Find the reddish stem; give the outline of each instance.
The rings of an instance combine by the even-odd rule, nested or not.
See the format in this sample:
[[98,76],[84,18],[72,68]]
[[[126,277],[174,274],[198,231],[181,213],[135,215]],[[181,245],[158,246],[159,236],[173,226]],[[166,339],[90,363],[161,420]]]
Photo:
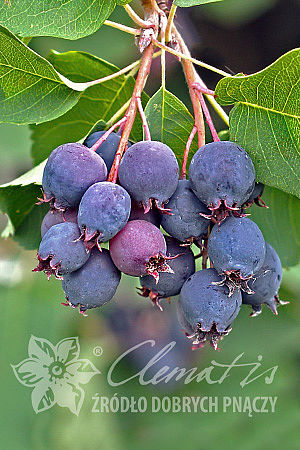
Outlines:
[[144,130],[145,138],[145,140],[150,141],[151,141],[151,136],[149,126],[147,121],[146,116],[144,112],[142,104],[141,99],[140,97],[136,97],[137,107],[139,111],[141,117]]
[[197,132],[197,128],[198,127],[194,126],[187,141],[185,150],[184,154],[183,159],[181,174],[181,180],[186,179],[186,169],[189,151],[193,140]]
[[126,121],[126,117],[124,117],[117,122],[102,135],[102,137],[97,140],[94,145],[90,148],[92,151],[96,151],[100,145],[104,142],[115,129],[121,125]]
[[203,96],[201,92],[198,90],[196,90],[197,95],[200,101],[201,106],[206,119],[208,125],[210,129],[213,139],[214,142],[218,142],[221,140],[220,139],[215,128],[208,109]]
[[205,86],[203,86],[198,82],[194,82],[196,83],[193,83],[192,87],[197,90],[204,94],[213,96],[213,97],[215,96],[215,92],[214,91],[209,89]]
[[131,100],[128,108],[126,113],[124,117],[124,127],[116,155],[114,161],[112,168],[108,177],[108,181],[111,181],[116,184],[117,178],[119,165],[123,154],[126,149],[132,127],[135,119],[137,106],[137,98],[140,98],[147,78],[150,71],[151,64],[154,51],[154,45],[150,44],[144,52],[141,63],[139,71],[137,76],[135,85]]

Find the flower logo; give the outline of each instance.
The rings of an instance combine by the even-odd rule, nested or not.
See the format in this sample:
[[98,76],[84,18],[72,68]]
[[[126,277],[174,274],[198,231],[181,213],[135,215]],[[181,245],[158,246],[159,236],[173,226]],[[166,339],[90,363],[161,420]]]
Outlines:
[[73,337],[62,339],[55,347],[48,340],[31,336],[28,346],[28,358],[15,365],[11,365],[15,375],[19,382],[27,387],[33,388],[31,395],[33,409],[37,413],[47,410],[56,404],[62,407],[68,407],[70,411],[78,416],[84,400],[85,393],[80,385],[88,383],[96,374],[100,374],[99,370],[87,359],[79,359],[80,351],[80,347],[78,337]]

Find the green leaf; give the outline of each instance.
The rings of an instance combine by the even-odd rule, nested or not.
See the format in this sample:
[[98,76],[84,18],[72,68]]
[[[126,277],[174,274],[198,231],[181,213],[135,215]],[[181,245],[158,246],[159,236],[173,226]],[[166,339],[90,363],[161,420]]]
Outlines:
[[296,197],[285,193],[277,189],[266,186],[263,195],[263,199],[270,209],[260,208],[254,205],[250,209],[251,214],[250,218],[256,222],[260,228],[266,240],[277,250],[283,266],[288,267],[298,264],[300,260],[300,237],[299,233],[300,225],[300,200]]
[[221,0],[175,0],[174,3],[176,5],[180,7],[190,7],[204,4],[211,3],[219,1],[223,1]]
[[72,90],[64,84],[57,73],[49,62],[27,47],[7,29],[0,26],[0,110],[1,112],[0,121],[18,124],[40,123],[53,119],[63,114],[75,105],[81,93]]
[[[186,143],[194,125],[194,119],[185,106],[176,96],[161,87],[149,101],[146,107],[145,112],[150,129],[152,140],[158,140],[168,145],[174,152],[181,164],[182,162]],[[189,161],[198,148],[196,137],[191,146],[189,154]]]
[[0,186],[0,211],[8,215],[9,221],[7,226],[1,235],[4,237],[15,234],[17,240],[28,249],[32,249],[36,248],[40,240],[40,227],[42,219],[48,209],[46,205],[36,206],[37,199],[41,194],[41,187],[42,175],[45,162],[9,183]]
[[[32,149],[32,156],[35,164],[39,163],[49,156],[50,152],[59,145],[69,142],[75,142],[84,138],[94,127],[100,121],[107,122],[131,97],[134,86],[134,79],[130,76],[122,75],[113,79],[89,88],[81,94],[80,99],[76,105],[64,115],[53,121],[36,126],[32,124],[31,128],[33,132],[32,137],[33,142]],[[117,67],[101,59],[84,52],[70,52],[62,53],[52,52],[49,57],[50,61],[57,70],[63,75],[74,82],[84,82],[105,77],[120,70]],[[139,116],[137,116],[131,135],[132,141],[137,141],[142,139],[142,125]],[[144,93],[143,98],[144,105],[148,98]]]
[[300,107],[300,66],[299,61],[300,49],[295,49],[282,56],[270,66],[258,73],[248,76],[223,78],[216,87],[217,101],[223,105],[236,104],[230,113],[230,136],[232,140],[240,144],[250,154],[256,169],[258,180],[266,184],[280,189],[288,193],[300,196],[300,147],[299,143],[300,129],[299,125]]
[[81,0],[45,0],[41,1],[23,0],[12,0],[10,8],[1,0],[0,13],[0,24],[7,27],[13,32],[21,36],[54,36],[72,40],[81,38],[91,34],[98,30],[114,9],[116,5],[115,0],[95,0],[91,1]]

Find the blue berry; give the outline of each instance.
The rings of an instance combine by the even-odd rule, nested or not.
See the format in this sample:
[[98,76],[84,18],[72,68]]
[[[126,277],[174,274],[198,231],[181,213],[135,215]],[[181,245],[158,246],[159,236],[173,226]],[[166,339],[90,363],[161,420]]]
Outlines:
[[[115,156],[120,140],[121,136],[114,132],[112,132],[104,142],[100,145],[96,151],[97,154],[102,157],[107,167],[108,172],[111,169]],[[103,135],[106,131],[98,131],[89,135],[85,140],[83,144],[89,148],[91,148]],[[128,141],[128,147],[132,146]]]
[[100,242],[106,242],[118,233],[126,224],[129,218],[131,206],[131,200],[129,195],[123,187],[110,182],[100,182],[94,184],[86,191],[81,200],[78,212],[78,225],[84,237],[84,241],[88,248],[92,248],[95,244],[100,248]]
[[75,209],[69,209],[64,212],[57,210],[50,210],[45,216],[42,222],[41,227],[41,237],[43,237],[46,233],[52,226],[57,224],[59,223],[70,222],[78,224],[77,223],[77,217],[78,211]]
[[145,297],[149,296],[153,303],[157,305],[162,311],[159,301],[162,298],[166,298],[177,295],[179,294],[183,284],[195,271],[195,259],[192,250],[188,247],[181,246],[179,241],[169,236],[165,236],[167,247],[167,256],[175,259],[170,259],[168,264],[173,271],[173,273],[163,273],[160,275],[158,283],[155,283],[154,277],[147,275],[140,278],[142,295]]
[[257,206],[263,207],[267,207],[267,206],[263,200],[262,201],[261,197],[264,191],[265,185],[261,183],[256,182],[255,185],[254,189],[251,194],[247,201],[242,205],[243,210],[244,209],[252,206],[254,202]]
[[243,303],[251,305],[253,310],[252,317],[259,315],[261,312],[261,307],[263,303],[271,309],[273,313],[277,315],[277,304],[286,304],[286,302],[281,301],[278,296],[278,293],[282,278],[282,266],[278,255],[271,245],[266,242],[266,253],[264,263],[260,269],[248,283],[249,287],[253,292],[252,294],[244,292],[242,292]]
[[209,215],[209,211],[205,205],[195,196],[191,189],[189,180],[180,180],[175,192],[168,202],[167,206],[172,212],[172,214],[162,214],[161,224],[165,231],[178,240],[182,242],[192,242],[194,239],[199,240],[207,234],[210,220],[202,216],[201,214]]
[[220,278],[215,269],[204,269],[189,277],[182,287],[179,302],[179,308],[181,308],[185,321],[189,324],[188,333],[192,328],[193,332],[189,337],[193,340],[195,348],[202,346],[206,340],[209,340],[214,349],[217,349],[218,340],[228,334],[231,330],[231,325],[238,314],[242,303],[242,299],[240,290],[235,290],[230,299],[228,296],[229,291],[227,286],[223,285],[219,285]]
[[261,267],[264,261],[266,251],[264,238],[259,228],[254,222],[247,218],[242,218],[228,217],[220,226],[216,225],[213,228],[209,237],[207,249],[209,258],[210,258],[214,267],[219,274],[224,276],[230,289],[230,296],[235,287],[239,287],[249,292],[251,291],[248,286],[248,281]]
[[82,144],[76,143],[70,143],[59,146],[51,153],[44,168],[42,184],[44,192],[44,201],[49,201],[54,208],[62,210],[77,207],[85,191],[94,183],[105,180],[107,176],[107,168],[102,158]]
[[159,209],[163,209],[163,205],[168,201],[175,191],[178,183],[178,179],[179,169],[176,157],[172,150],[166,145],[160,142],[154,141],[143,141],[132,145],[126,152],[121,161],[118,174],[120,183],[130,194],[133,199],[139,204],[142,204],[146,213],[151,209],[152,199]]
[[155,208],[152,209],[146,213],[145,212],[143,207],[138,205],[137,204],[136,202],[132,200],[131,205],[131,211],[130,215],[129,220],[144,220],[149,222],[153,224],[157,227],[159,228],[160,226],[161,220],[161,216]]
[[119,284],[121,277],[120,273],[113,263],[109,254],[108,250],[104,249],[100,252],[96,249],[92,249],[89,259],[86,264],[76,271],[69,274],[65,275],[62,282],[62,286],[66,296],[67,305],[74,307],[79,307],[79,311],[83,313],[88,309],[100,307],[112,299]]
[[207,144],[200,148],[193,157],[189,169],[189,177],[192,188],[195,194],[202,202],[206,204],[211,211],[213,217],[219,224],[230,212],[237,215],[239,209],[242,205],[248,199],[254,188],[255,178],[255,170],[252,162],[249,156],[243,149],[233,142],[227,141],[220,141]]
[[44,271],[49,279],[52,273],[57,278],[61,278],[62,275],[75,271],[85,264],[89,257],[83,242],[79,240],[80,236],[80,232],[77,225],[71,222],[64,222],[52,226],[46,233],[42,239],[37,256],[39,263],[37,267],[32,271]]

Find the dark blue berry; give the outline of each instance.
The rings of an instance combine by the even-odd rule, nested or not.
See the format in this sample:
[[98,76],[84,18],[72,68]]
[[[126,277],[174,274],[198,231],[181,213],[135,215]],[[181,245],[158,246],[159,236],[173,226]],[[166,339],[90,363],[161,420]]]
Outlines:
[[278,293],[282,278],[282,266],[278,255],[271,245],[266,242],[266,253],[264,263],[260,269],[248,283],[249,287],[253,292],[252,295],[242,291],[243,303],[251,305],[253,310],[252,316],[256,316],[261,313],[261,307],[263,303],[271,309],[273,313],[277,315],[277,305],[287,303],[279,300]]
[[129,218],[131,206],[131,200],[129,194],[120,186],[110,182],[100,182],[93,185],[86,191],[81,200],[78,212],[78,225],[84,237],[84,241],[89,249],[96,244],[100,247],[100,242],[106,242],[118,233],[126,224]]
[[255,183],[255,186],[253,191],[248,199],[242,206],[242,208],[246,208],[250,207],[254,203],[258,206],[263,207],[267,207],[267,205],[265,203],[261,198],[262,195],[265,187],[265,185],[261,183]]
[[136,202],[132,200],[131,205],[131,211],[130,215],[129,220],[145,220],[153,224],[157,227],[159,228],[160,226],[161,220],[161,216],[158,211],[154,208],[149,211],[146,214],[143,207],[138,205],[137,204]]
[[109,254],[108,250],[104,249],[100,252],[96,249],[92,249],[90,257],[85,265],[75,272],[65,275],[62,282],[62,286],[66,296],[67,304],[75,308],[79,306],[79,311],[82,313],[88,309],[99,307],[103,305],[112,299],[119,284],[121,277],[120,273],[113,263]]
[[[104,142],[100,145],[96,151],[97,154],[102,157],[105,162],[108,172],[111,169],[115,156],[120,140],[121,136],[114,132],[112,132]],[[106,131],[98,131],[89,135],[85,140],[83,144],[89,148],[93,146],[103,135]],[[128,141],[128,147],[132,146]]]
[[220,278],[215,269],[205,269],[194,273],[184,284],[182,288],[179,301],[181,310],[186,321],[189,325],[189,330],[193,329],[193,334],[189,336],[193,341],[195,347],[201,346],[208,339],[213,347],[217,349],[218,340],[230,332],[232,323],[238,314],[242,303],[242,299],[240,290],[235,290],[230,299],[228,297],[229,291],[227,285],[219,285]]
[[167,256],[175,259],[170,259],[168,264],[173,271],[173,273],[163,273],[160,275],[158,283],[155,283],[155,279],[151,276],[147,275],[140,278],[140,282],[142,287],[141,291],[143,296],[147,297],[149,296],[153,303],[158,305],[162,309],[159,302],[160,298],[166,298],[177,295],[179,294],[183,284],[195,271],[195,261],[193,253],[190,248],[181,246],[179,241],[169,236],[165,236],[167,247]]
[[248,154],[240,147],[235,143],[228,141],[221,141],[207,144],[200,148],[193,157],[189,169],[189,177],[193,191],[200,200],[207,205],[212,212],[212,216],[220,223],[227,215],[230,210],[238,214],[238,210],[242,205],[248,199],[254,188],[255,178],[255,170],[252,162]]
[[193,241],[193,239],[199,240],[207,233],[210,220],[202,216],[201,214],[209,215],[209,211],[205,205],[198,199],[192,191],[188,180],[180,180],[176,190],[167,204],[167,208],[171,210],[173,214],[162,214],[161,224],[165,231],[175,238],[182,242]]
[[142,204],[146,212],[150,210],[153,200],[158,208],[162,209],[164,204],[168,201],[177,188],[179,169],[177,160],[172,150],[166,145],[160,142],[154,141],[143,141],[132,145],[126,152],[121,161],[118,174],[120,183],[130,194],[138,204]]
[[264,238],[259,228],[254,222],[247,218],[242,218],[228,217],[220,226],[215,225],[212,230],[208,240],[208,255],[211,260],[214,267],[220,275],[225,276],[231,293],[236,286],[249,291],[247,285],[247,281],[261,268],[264,261],[266,251]]
[[68,222],[76,223],[77,225],[77,217],[78,211],[75,209],[69,209],[63,212],[58,210],[50,210],[45,216],[42,222],[41,227],[41,236],[43,237],[48,230],[54,225],[55,225],[59,223]]
[[44,192],[44,201],[50,201],[54,208],[63,210],[77,207],[85,191],[94,183],[105,180],[107,176],[107,168],[102,158],[82,144],[76,143],[70,143],[59,146],[51,153],[44,168],[42,184]]
[[86,263],[89,257],[83,242],[79,240],[80,236],[80,232],[77,225],[71,222],[64,222],[52,226],[45,234],[40,244],[37,257],[39,262],[38,266],[32,271],[44,271],[49,278],[53,273],[57,279],[61,277],[61,276],[74,271],[78,269]]

